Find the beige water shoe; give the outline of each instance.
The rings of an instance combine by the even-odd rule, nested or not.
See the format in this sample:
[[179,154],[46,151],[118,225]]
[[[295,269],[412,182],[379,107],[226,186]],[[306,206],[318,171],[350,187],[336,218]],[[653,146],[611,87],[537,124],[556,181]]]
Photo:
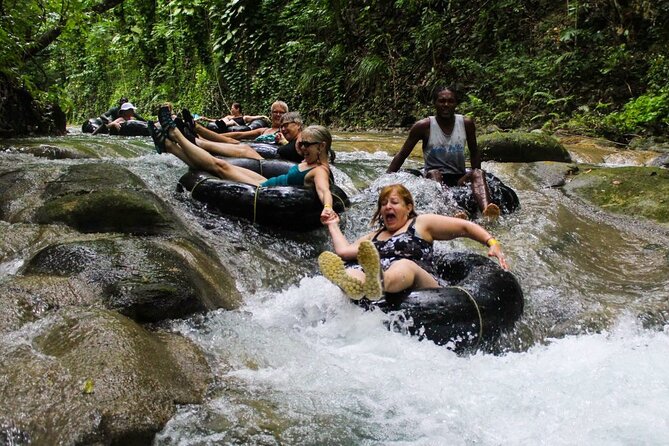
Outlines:
[[352,299],[358,300],[362,298],[364,294],[363,289],[364,285],[361,281],[347,274],[345,268],[343,260],[336,254],[325,250],[318,258],[319,266],[323,276],[342,289],[347,296]]
[[358,262],[365,273],[365,282],[363,290],[363,293],[368,300],[377,300],[381,298],[383,294],[383,290],[381,280],[381,267],[379,254],[372,241],[366,240],[360,243],[358,253]]

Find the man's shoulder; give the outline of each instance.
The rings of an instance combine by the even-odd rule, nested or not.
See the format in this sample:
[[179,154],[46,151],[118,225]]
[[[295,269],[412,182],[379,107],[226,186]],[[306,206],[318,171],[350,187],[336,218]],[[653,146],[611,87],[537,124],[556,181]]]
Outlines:
[[429,131],[430,125],[430,117],[426,117],[417,121],[412,125],[411,130],[412,131],[418,131],[422,132],[425,131]]

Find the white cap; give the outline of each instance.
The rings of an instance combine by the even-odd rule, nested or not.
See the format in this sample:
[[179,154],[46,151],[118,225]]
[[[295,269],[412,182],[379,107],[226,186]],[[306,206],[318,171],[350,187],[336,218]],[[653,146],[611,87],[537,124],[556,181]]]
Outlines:
[[129,102],[125,102],[127,103],[123,103],[120,108],[121,111],[130,110],[130,109],[135,110],[135,108],[133,104]]

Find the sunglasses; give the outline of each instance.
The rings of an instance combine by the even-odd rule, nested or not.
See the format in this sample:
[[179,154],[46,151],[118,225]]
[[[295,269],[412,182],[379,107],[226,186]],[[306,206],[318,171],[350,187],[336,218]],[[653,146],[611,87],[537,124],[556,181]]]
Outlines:
[[319,144],[321,143],[318,141],[300,141],[299,144],[301,148],[306,148],[312,145]]

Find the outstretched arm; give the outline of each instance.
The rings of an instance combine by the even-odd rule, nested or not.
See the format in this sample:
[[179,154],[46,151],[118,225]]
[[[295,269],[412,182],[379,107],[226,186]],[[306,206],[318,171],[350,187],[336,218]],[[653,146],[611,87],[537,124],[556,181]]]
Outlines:
[[[406,159],[411,153],[418,141],[423,140],[426,134],[426,131],[429,132],[429,119],[427,120],[423,120],[416,122],[411,128],[408,136],[399,152],[395,156],[391,162],[387,170],[387,173],[397,172],[403,164]],[[427,121],[427,128],[426,125],[426,121]]]
[[327,169],[323,168],[315,168],[314,173],[313,180],[316,192],[320,201],[323,205],[323,209],[321,215],[321,221],[327,221],[333,214],[336,215],[332,207],[333,203],[332,195],[330,189],[330,183]]
[[464,117],[464,123],[468,148],[470,153],[470,159],[471,167],[477,169],[481,169],[481,159],[477,144],[475,125],[473,118]]
[[488,256],[498,258],[501,267],[506,270],[509,268],[499,243],[487,230],[475,223],[461,219],[432,214],[425,214],[417,217],[416,224],[416,229],[422,238],[428,241],[441,240],[449,240],[460,237],[466,237],[476,241],[488,247]]
[[343,234],[339,226],[340,218],[335,212],[333,216],[325,220],[322,219],[323,224],[327,227],[332,240],[335,253],[345,260],[355,260],[357,257],[359,245],[361,241],[371,239],[371,233],[364,236],[350,244]]

